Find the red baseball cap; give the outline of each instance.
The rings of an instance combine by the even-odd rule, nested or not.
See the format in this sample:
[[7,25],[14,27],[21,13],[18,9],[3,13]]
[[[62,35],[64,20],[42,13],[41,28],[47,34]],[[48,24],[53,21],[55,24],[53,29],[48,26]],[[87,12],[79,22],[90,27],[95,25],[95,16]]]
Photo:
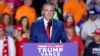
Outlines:
[[66,22],[68,23],[64,23],[64,27],[67,28],[72,28],[73,26],[74,25],[70,22]]
[[22,25],[17,25],[13,28],[16,30],[20,30],[18,31],[24,32]]
[[93,34],[97,34],[100,35],[100,28],[96,29],[93,33]]
[[3,28],[1,29],[6,30],[6,25],[1,23],[0,24],[0,28]]

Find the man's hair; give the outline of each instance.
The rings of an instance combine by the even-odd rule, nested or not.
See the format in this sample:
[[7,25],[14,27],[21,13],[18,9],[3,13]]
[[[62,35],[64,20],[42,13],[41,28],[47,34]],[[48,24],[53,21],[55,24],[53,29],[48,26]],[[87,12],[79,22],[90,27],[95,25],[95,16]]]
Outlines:
[[55,4],[53,2],[49,1],[47,3],[46,1],[43,5],[41,10],[43,10],[45,5],[50,5],[54,7],[54,11],[56,9]]

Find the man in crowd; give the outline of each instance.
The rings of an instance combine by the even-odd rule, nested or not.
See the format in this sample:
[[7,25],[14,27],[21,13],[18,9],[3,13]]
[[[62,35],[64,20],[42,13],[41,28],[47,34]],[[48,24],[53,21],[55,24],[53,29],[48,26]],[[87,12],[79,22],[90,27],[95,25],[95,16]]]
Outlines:
[[15,17],[18,22],[20,20],[22,16],[26,16],[30,19],[28,19],[29,21],[30,26],[31,25],[33,21],[34,22],[36,19],[36,12],[34,8],[30,7],[32,4],[32,0],[24,0],[24,5],[23,5],[17,9],[16,16]]
[[89,11],[89,17],[88,21],[87,21],[83,24],[82,29],[81,35],[83,40],[86,42],[86,47],[91,41],[92,43],[93,35],[94,34],[92,34],[96,28],[100,28],[100,19],[96,17],[98,16],[97,15],[95,11]]
[[86,56],[100,56],[100,28],[98,28],[94,31],[93,35],[94,33],[93,38],[93,42],[89,44],[89,45],[86,49]]

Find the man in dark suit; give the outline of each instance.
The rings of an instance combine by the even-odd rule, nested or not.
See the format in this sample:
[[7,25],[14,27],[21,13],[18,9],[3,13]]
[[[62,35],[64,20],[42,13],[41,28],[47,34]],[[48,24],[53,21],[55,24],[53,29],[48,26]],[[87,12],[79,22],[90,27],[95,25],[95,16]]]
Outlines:
[[30,42],[33,43],[59,43],[60,41],[61,40],[64,44],[64,42],[68,42],[68,37],[67,39],[66,33],[64,29],[64,26],[62,22],[57,20],[53,19],[53,17],[55,10],[55,5],[53,3],[49,2],[48,2],[44,4],[42,9],[42,13],[43,17],[42,19],[38,20],[32,24],[30,32]]

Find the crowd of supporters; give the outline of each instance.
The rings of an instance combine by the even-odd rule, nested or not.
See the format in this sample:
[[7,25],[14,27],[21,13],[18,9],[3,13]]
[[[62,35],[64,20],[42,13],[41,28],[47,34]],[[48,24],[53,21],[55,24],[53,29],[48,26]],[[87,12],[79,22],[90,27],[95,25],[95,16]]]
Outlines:
[[[22,56],[22,48],[23,43],[27,43],[29,41],[30,37],[29,38],[30,32],[30,28],[32,23],[42,18],[42,14],[43,15],[41,11],[42,7],[43,4],[48,1],[54,3],[56,7],[55,12],[53,17],[54,19],[62,21],[64,24],[65,29],[67,37],[68,37],[69,41],[70,42],[72,43],[77,42],[78,44],[78,56],[100,56],[100,0],[0,0],[0,37],[5,36],[5,40],[8,35],[8,40],[10,40],[10,42],[4,41],[2,44],[2,38],[0,38],[0,56],[6,55],[15,56]],[[4,44],[10,44],[13,46],[10,46],[11,51],[8,51],[11,53],[8,53],[4,50],[1,49],[3,45]],[[2,51],[5,51],[5,53],[2,54]],[[9,49],[5,47],[4,49]],[[17,46],[16,47],[16,48],[13,47]],[[98,48],[99,50],[99,51],[97,50]]]

